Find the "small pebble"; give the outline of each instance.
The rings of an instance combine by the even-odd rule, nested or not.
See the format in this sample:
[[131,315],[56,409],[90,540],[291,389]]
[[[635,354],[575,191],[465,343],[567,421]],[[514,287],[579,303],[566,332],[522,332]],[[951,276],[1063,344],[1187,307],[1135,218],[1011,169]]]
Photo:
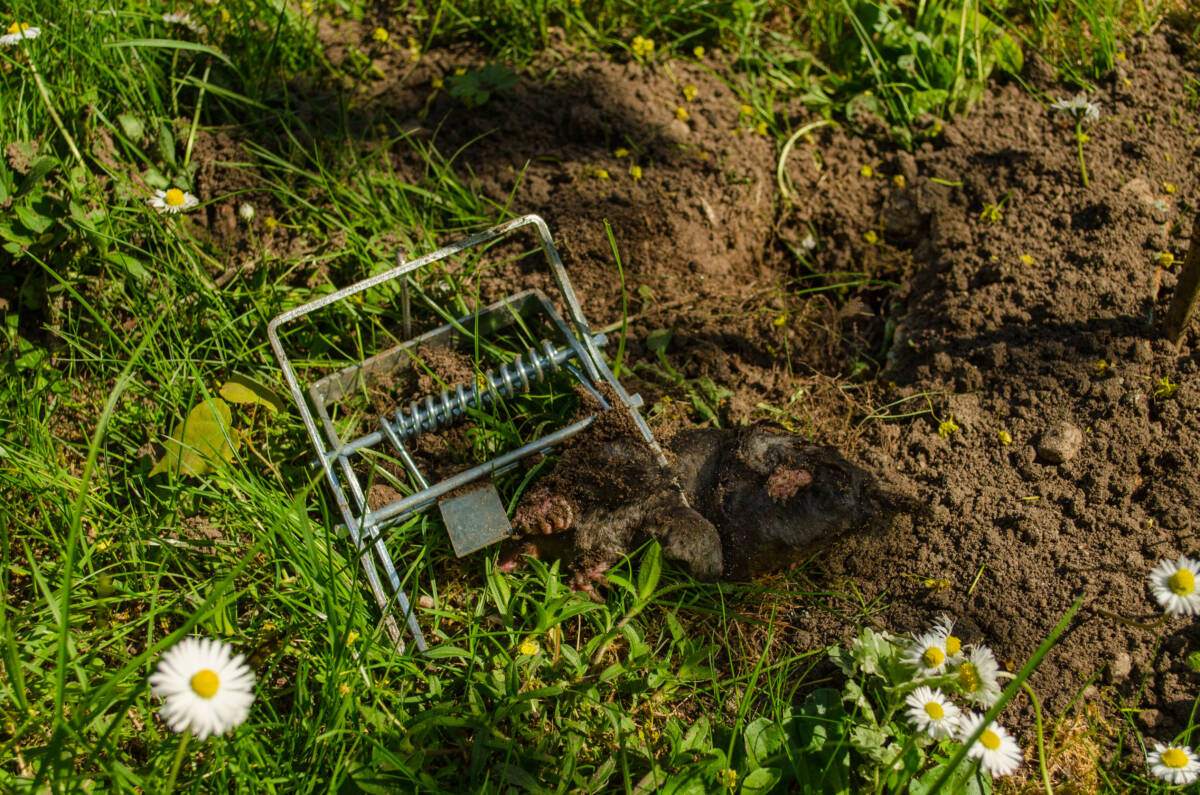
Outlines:
[[1083,434],[1079,428],[1069,422],[1061,422],[1050,427],[1043,435],[1038,444],[1037,451],[1039,458],[1050,463],[1058,464],[1071,459],[1079,453],[1083,442]]
[[1110,676],[1113,681],[1122,681],[1128,677],[1132,669],[1132,657],[1127,653],[1120,653],[1115,656],[1109,666],[1109,672]]

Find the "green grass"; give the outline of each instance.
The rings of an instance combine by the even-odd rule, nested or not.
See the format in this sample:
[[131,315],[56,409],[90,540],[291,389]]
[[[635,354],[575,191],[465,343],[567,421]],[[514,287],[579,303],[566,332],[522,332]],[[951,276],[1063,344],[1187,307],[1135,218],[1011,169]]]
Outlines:
[[[0,422],[0,645],[0,789],[16,791],[162,790],[179,742],[159,722],[144,680],[162,651],[192,632],[222,638],[248,654],[260,682],[251,719],[231,735],[193,745],[177,781],[188,790],[221,792],[306,791],[710,791],[740,770],[744,792],[756,739],[792,721],[791,709],[822,683],[813,672],[821,653],[782,649],[769,624],[773,604],[833,611],[854,627],[876,609],[842,593],[805,593],[796,572],[785,594],[754,587],[700,587],[658,567],[651,551],[616,572],[604,605],[567,591],[559,573],[538,564],[516,576],[499,575],[480,555],[456,563],[436,519],[422,515],[390,531],[390,542],[412,590],[435,600],[426,630],[439,646],[429,660],[394,654],[320,481],[300,422],[291,414],[235,404],[232,423],[243,439],[230,465],[198,478],[149,477],[167,434],[236,373],[280,386],[264,327],[279,312],[390,266],[398,248],[417,253],[506,217],[506,210],[475,194],[452,160],[385,120],[383,130],[351,124],[349,92],[334,92],[336,114],[305,122],[296,87],[337,85],[315,42],[320,15],[370,13],[351,3],[317,3],[311,16],[299,5],[231,0],[192,8],[214,47],[197,46],[138,5],[46,3],[14,10],[44,30],[29,47],[0,49],[0,142],[37,142],[24,165],[0,164],[0,294],[5,300]],[[922,114],[946,115],[967,108],[992,69],[982,53],[1003,35],[1040,49],[1083,82],[1110,66],[1123,36],[1157,21],[1159,7],[1119,2],[1000,3],[905,5],[842,0],[791,7],[754,0],[415,2],[373,21],[406,19],[425,49],[467,40],[521,69],[552,40],[552,26],[585,49],[624,54],[635,32],[655,40],[654,60],[691,56],[697,45],[731,54],[733,83],[783,142],[791,132],[777,109],[796,96],[833,119],[874,112],[904,141],[920,135]],[[198,135],[236,128],[250,144],[261,247],[248,262],[233,261],[185,216],[161,217],[144,205],[147,189],[194,185]],[[339,365],[395,341],[395,288],[382,288],[315,321],[292,338],[306,372]],[[472,281],[444,270],[431,273],[421,286],[457,313],[473,305]],[[940,37],[918,72],[887,71],[885,48],[911,47],[917,31]],[[266,245],[268,217],[317,241],[304,261]],[[1111,792],[1142,780],[1135,748],[1103,769]],[[425,163],[419,183],[401,181],[382,152],[407,146]],[[848,716],[829,731],[830,766],[847,764]],[[784,746],[775,764],[798,781],[810,760]],[[691,384],[701,404],[720,384]]]

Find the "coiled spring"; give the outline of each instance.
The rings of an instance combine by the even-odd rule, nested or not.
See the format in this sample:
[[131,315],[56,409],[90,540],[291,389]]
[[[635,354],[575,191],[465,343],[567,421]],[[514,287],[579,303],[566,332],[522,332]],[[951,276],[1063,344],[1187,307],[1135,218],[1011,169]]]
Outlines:
[[557,350],[549,340],[542,340],[540,352],[533,348],[528,349],[524,357],[519,355],[511,362],[500,365],[498,373],[490,369],[470,385],[461,384],[444,390],[437,396],[431,395],[395,411],[395,432],[405,441],[410,441],[420,434],[449,426],[465,415],[468,409],[484,408],[495,400],[495,396],[509,398],[529,391],[535,383],[539,383],[576,355],[576,351],[568,346]]

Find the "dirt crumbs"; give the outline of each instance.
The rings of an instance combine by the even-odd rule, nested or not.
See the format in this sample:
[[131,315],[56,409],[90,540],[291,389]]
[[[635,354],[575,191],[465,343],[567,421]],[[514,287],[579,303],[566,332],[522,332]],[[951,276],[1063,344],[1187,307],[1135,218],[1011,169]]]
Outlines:
[[1096,699],[1098,687],[1145,707],[1136,718],[1144,728],[1168,734],[1187,724],[1197,675],[1184,660],[1195,634],[1184,621],[1171,621],[1155,632],[1125,626],[1097,613],[1101,609],[1146,621],[1159,613],[1145,583],[1157,560],[1196,551],[1193,524],[1200,498],[1200,390],[1195,329],[1177,352],[1162,340],[1157,327],[1177,278],[1170,264],[1183,258],[1197,193],[1193,160],[1199,147],[1197,102],[1185,100],[1197,70],[1181,61],[1184,45],[1169,34],[1136,41],[1125,60],[1088,99],[1100,108],[1082,151],[1089,184],[1085,187],[1071,123],[1035,96],[1069,97],[1075,92],[1053,83],[1036,62],[1027,70],[1035,95],[1010,84],[912,155],[866,147],[835,132],[818,135],[809,147],[826,168],[791,163],[792,180],[819,200],[793,212],[789,222],[811,226],[820,242],[814,256],[828,267],[848,259],[905,268],[907,299],[896,314],[885,379],[895,383],[887,402],[908,399],[890,413],[924,415],[912,420],[867,423],[861,440],[864,457],[883,455],[922,491],[931,513],[908,533],[847,542],[826,560],[830,577],[851,579],[869,598],[884,593],[894,602],[882,620],[895,630],[913,630],[942,609],[958,617],[1003,657],[1025,661],[1075,598],[1085,598],[1085,609],[1031,680],[1052,711],[1063,711],[1078,694]]

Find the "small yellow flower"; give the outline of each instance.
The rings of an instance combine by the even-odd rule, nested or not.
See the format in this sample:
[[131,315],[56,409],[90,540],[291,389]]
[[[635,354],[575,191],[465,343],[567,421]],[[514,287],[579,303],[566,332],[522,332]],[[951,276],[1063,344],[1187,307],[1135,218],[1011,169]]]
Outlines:
[[462,76],[466,74],[467,70],[465,67],[459,66],[454,71],[454,76]]
[[739,109],[739,114],[742,116],[752,116],[754,113],[754,109],[750,105],[746,104],[742,104]]
[[301,12],[303,16],[309,16],[313,14],[315,9],[315,3],[310,0],[304,0],[301,4]]
[[339,694],[343,696],[348,695],[351,691],[350,686],[346,683],[342,683],[339,687]]
[[1078,131],[1076,135],[1077,141],[1081,144],[1087,144],[1090,140],[1090,136],[1086,133],[1082,131]]
[[353,630],[348,633],[346,640],[346,644],[349,645],[355,642],[358,638],[360,636],[358,632]]
[[219,9],[219,13],[222,23],[228,23],[231,21],[231,17],[230,12],[225,8],[223,7]]
[[444,80],[441,76],[432,78],[431,82],[431,86],[435,89],[441,89],[444,85]]
[[625,148],[619,148],[615,150],[614,155],[617,158],[623,158],[629,156],[629,150]]
[[997,441],[1003,446],[1007,446],[1011,445],[1013,440],[1011,435],[1006,429],[1000,429],[997,433]]
[[279,223],[277,219],[272,216],[268,216],[263,219],[263,225],[265,229],[269,232],[273,230]]
[[756,135],[762,136],[766,136],[768,132],[768,124],[764,121],[759,121],[755,126],[754,131]]
[[518,648],[518,652],[523,655],[527,655],[531,656],[540,653],[540,647],[536,642],[531,639],[527,639],[522,642]]
[[1033,266],[1034,260],[1032,256],[1026,253],[1019,256],[1020,261],[1027,266]]
[[[689,84],[683,87],[683,94],[686,102],[692,102],[698,94],[698,90],[696,86],[692,84]],[[1173,188],[1170,192],[1174,193]]]
[[1173,183],[1168,182],[1164,182],[1163,187],[1164,191],[1169,195],[1175,194],[1177,190],[1177,186]]
[[906,185],[906,180],[903,174],[898,174],[893,177],[893,184],[898,188],[903,189]]
[[1162,376],[1158,381],[1153,393],[1154,397],[1167,398],[1174,396],[1179,389],[1179,385],[1171,381],[1170,376]]
[[706,52],[705,47],[698,45],[693,49],[693,55],[697,58],[703,58]]
[[874,176],[874,171],[872,167],[868,164],[861,166],[859,173],[862,176],[866,178],[870,178]]
[[636,182],[642,179],[643,175],[642,168],[637,165],[632,165],[629,172],[632,179]]
[[111,545],[111,541],[107,540],[100,540],[93,545],[93,551],[97,553],[102,552],[109,548]]
[[1157,263],[1164,268],[1169,268],[1173,266],[1175,259],[1172,253],[1168,252],[1161,252],[1157,258]]
[[875,230],[869,228],[864,234],[864,238],[868,244],[875,245],[878,241],[878,235]]
[[675,113],[675,117],[679,120],[683,121],[687,121],[690,117],[688,111],[683,107],[681,106],[676,108]]
[[631,47],[633,54],[636,58],[643,59],[649,56],[654,52],[655,44],[653,39],[643,37],[639,35],[633,38],[631,42]]
[[938,434],[942,439],[946,438],[955,432],[959,430],[959,426],[955,423],[953,415],[950,415],[947,419],[940,421],[938,428]]
[[606,169],[598,168],[590,168],[585,171],[587,175],[596,179],[604,180],[608,180],[610,176]]
[[1096,376],[1102,376],[1106,375],[1111,367],[1111,363],[1104,359],[1100,359],[1095,364],[1093,368]]
[[376,27],[373,32],[372,37],[375,41],[382,43],[387,42],[389,38],[389,34],[387,30],[381,27]]
[[736,770],[729,768],[718,770],[716,776],[719,783],[730,790],[736,789],[738,779],[738,775]]
[[780,327],[784,326],[787,322],[787,314],[781,314],[774,319],[773,323],[776,327]]

